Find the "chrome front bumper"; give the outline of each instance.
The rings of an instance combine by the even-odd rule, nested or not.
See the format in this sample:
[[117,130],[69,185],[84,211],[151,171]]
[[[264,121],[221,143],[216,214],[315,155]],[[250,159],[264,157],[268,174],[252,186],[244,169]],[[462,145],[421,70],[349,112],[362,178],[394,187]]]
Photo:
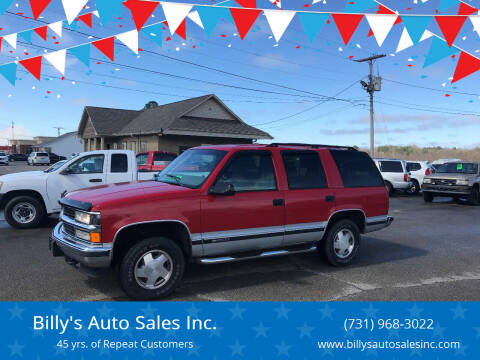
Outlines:
[[367,218],[365,226],[365,229],[363,233],[368,233],[370,232],[379,230],[384,228],[390,226],[394,219],[392,216],[381,216],[371,217]]
[[68,259],[89,268],[105,268],[110,267],[112,256],[112,244],[90,244],[76,239],[62,232],[61,229],[64,223],[60,222],[54,229],[49,239],[49,247],[53,256],[64,256]]

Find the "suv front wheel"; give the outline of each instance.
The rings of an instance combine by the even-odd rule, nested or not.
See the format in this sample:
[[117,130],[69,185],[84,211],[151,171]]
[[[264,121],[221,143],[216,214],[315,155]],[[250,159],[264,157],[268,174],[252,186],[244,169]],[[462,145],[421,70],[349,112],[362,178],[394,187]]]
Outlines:
[[183,276],[185,265],[185,259],[182,251],[175,241],[163,237],[156,237],[143,240],[133,246],[126,254],[121,262],[119,270],[119,277],[121,285],[126,294],[132,298],[142,300],[151,300],[165,297],[172,293],[179,284]]
[[319,248],[319,250],[322,250],[327,260],[331,265],[339,267],[341,266],[345,266],[351,263],[357,255],[360,243],[360,232],[355,222],[345,219],[334,223],[319,246],[323,245],[323,249]]

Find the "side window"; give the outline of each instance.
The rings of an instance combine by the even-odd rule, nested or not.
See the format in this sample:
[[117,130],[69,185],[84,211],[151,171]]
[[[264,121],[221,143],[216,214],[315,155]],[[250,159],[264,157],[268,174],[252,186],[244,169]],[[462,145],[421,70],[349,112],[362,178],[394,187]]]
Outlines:
[[148,160],[148,153],[145,153],[137,155],[136,159],[137,161],[137,165],[146,165]]
[[380,161],[380,168],[382,172],[398,173],[402,173],[404,172],[402,164],[400,161]]
[[419,163],[410,162],[408,163],[407,164],[407,171],[417,171],[421,169],[421,164]]
[[167,164],[175,159],[176,156],[172,155],[174,154],[162,153],[155,153],[153,159],[154,165],[163,165]]
[[330,150],[331,154],[336,164],[344,185],[344,187],[377,187],[384,186],[384,182],[375,164],[368,154],[363,152],[339,150]]
[[318,152],[307,152],[283,151],[282,156],[286,172],[289,189],[302,189],[325,188],[327,187],[327,183],[323,167]]
[[276,185],[275,172],[270,152],[252,152],[245,152],[234,155],[233,161],[230,161],[222,171],[217,181],[219,181],[232,184],[236,192],[251,191],[261,191],[276,190]]
[[104,154],[94,154],[96,155],[91,155],[80,158],[69,166],[68,169],[71,174],[84,174],[99,173],[103,173],[104,158]]
[[112,154],[111,159],[111,173],[124,173],[128,172],[128,159],[126,154]]

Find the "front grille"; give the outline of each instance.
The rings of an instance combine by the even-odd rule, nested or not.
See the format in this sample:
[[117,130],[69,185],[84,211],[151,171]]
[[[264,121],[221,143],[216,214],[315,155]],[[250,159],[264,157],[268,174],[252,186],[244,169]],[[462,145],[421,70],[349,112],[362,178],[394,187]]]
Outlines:
[[75,218],[75,210],[73,208],[66,206],[63,207],[63,212],[64,216],[65,216],[74,220]]
[[66,223],[63,223],[62,229],[63,227],[63,232],[68,235],[75,236],[75,228],[73,226]]
[[439,179],[435,179],[434,181],[433,179],[433,184],[436,185],[445,185],[452,186],[456,185],[456,180]]

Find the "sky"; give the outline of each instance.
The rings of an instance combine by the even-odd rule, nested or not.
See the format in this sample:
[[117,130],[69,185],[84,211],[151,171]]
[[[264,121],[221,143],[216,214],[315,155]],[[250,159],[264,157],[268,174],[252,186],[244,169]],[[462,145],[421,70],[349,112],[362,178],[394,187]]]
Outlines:
[[[451,85],[449,78],[453,75],[458,57],[445,59],[423,69],[423,63],[432,40],[428,39],[399,53],[395,53],[403,28],[402,24],[395,25],[380,48],[373,37],[367,37],[369,26],[364,17],[347,47],[343,42],[333,21],[325,25],[314,42],[310,43],[298,18],[294,18],[280,41],[276,42],[263,14],[257,20],[245,39],[241,40],[234,25],[222,20],[209,38],[192,20],[187,19],[187,41],[174,34],[168,42],[169,30],[163,31],[163,43],[160,47],[144,34],[140,35],[139,46],[143,49],[138,56],[124,46],[117,46],[114,64],[93,48],[89,68],[72,56],[68,56],[65,78],[44,60],[42,67],[42,81],[38,81],[19,66],[15,88],[0,77],[0,144],[4,144],[11,136],[11,121],[15,123],[15,139],[36,136],[56,136],[56,126],[63,127],[62,133],[77,129],[85,105],[140,110],[150,99],[162,104],[211,93],[215,94],[247,123],[270,133],[277,142],[298,142],[369,146],[369,118],[368,95],[360,84],[360,80],[367,80],[368,64],[351,61],[380,53],[388,56],[375,62],[374,71],[383,78],[381,91],[375,93],[375,145],[411,145],[473,148],[480,145],[480,106],[479,72]],[[129,10],[124,7],[122,15],[104,26],[94,17],[92,30],[78,21],[77,31],[63,30],[62,38],[53,39],[54,34],[49,30],[47,43],[33,33],[31,45],[19,37],[16,51],[3,41],[0,57],[0,64],[42,53],[46,50],[60,49],[91,41],[87,36],[104,37],[135,29]],[[65,19],[60,0],[53,0],[37,21],[31,19],[31,11],[27,0],[13,1],[7,13],[0,17],[0,36]],[[402,14],[434,14],[440,0],[385,0],[380,2]],[[312,0],[282,0],[283,9],[319,11],[343,11],[346,0],[325,0],[312,5]],[[480,37],[468,19],[454,44],[480,57]],[[146,25],[165,19],[162,9],[159,5]],[[438,25],[433,20],[427,28],[433,33],[441,35]],[[276,9],[267,0],[258,0],[258,7]],[[213,4],[220,1],[190,0],[196,4]],[[456,14],[458,6],[453,6],[441,14]],[[90,0],[84,13],[95,9],[95,2]],[[473,6],[480,7],[480,0],[465,1]]]

